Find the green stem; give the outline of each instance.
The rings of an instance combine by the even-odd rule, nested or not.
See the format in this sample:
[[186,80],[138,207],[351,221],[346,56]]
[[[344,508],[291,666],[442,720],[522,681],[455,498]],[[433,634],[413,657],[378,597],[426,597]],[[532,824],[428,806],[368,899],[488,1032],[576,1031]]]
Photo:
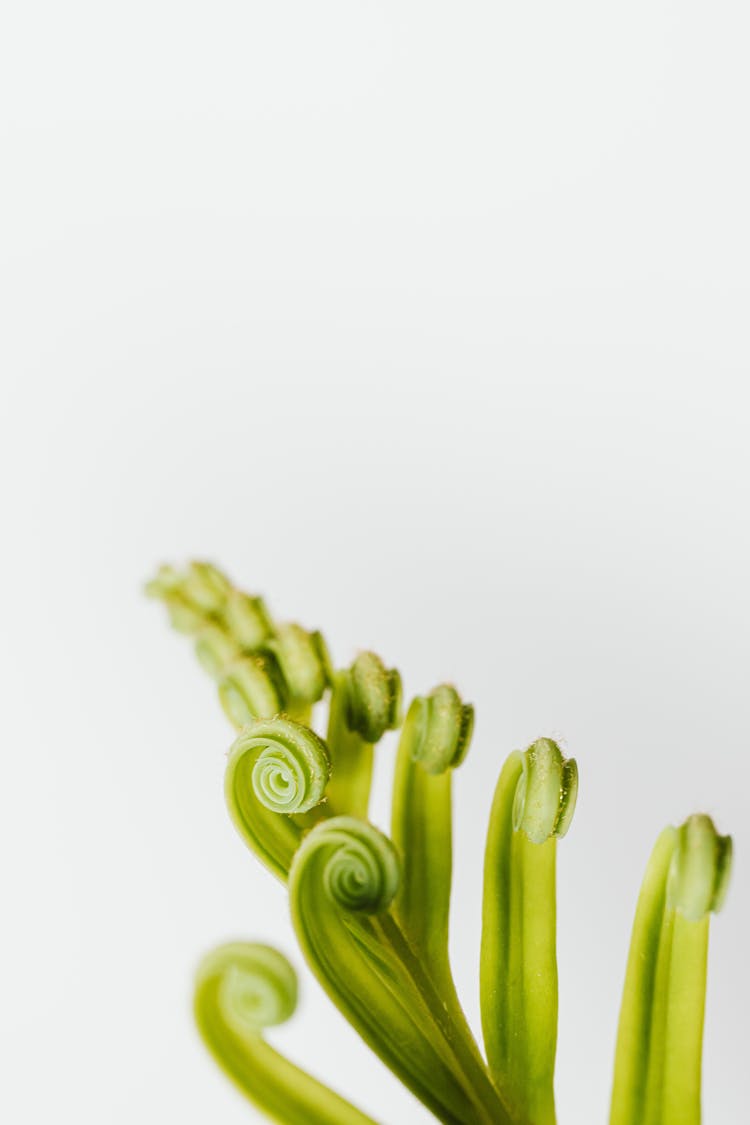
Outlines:
[[731,838],[719,836],[708,816],[690,816],[680,829],[668,828],[660,836],[650,858],[636,910],[618,1032],[610,1125],[700,1125],[701,1071],[710,912],[720,908],[726,890],[731,862]]
[[517,983],[516,1014],[523,1014],[523,1036],[517,1037],[509,1058],[509,1073],[511,1086],[525,1089],[524,1108],[530,1120],[539,1125],[555,1125],[554,1077],[558,1010],[558,978],[556,954],[556,839],[550,839],[541,844],[531,843],[523,832],[515,831],[512,837],[513,900],[512,913],[516,928],[512,948],[518,959],[517,973],[512,970],[512,979]]
[[497,1084],[505,1091],[512,1089],[505,1078],[509,1069],[514,1030],[509,1009],[511,1005],[510,981],[518,979],[517,968],[511,977],[511,958],[514,948],[514,930],[518,911],[513,909],[513,894],[512,865],[510,860],[513,831],[513,804],[516,787],[522,773],[522,756],[516,751],[506,761],[498,782],[492,808],[485,855],[481,959],[480,966],[481,1011],[484,1041],[490,1067]]
[[506,1103],[521,1120],[538,1125],[555,1125],[554,1084],[558,1003],[556,945],[556,839],[568,830],[577,791],[577,770],[573,760],[565,760],[554,742],[541,738],[524,753],[513,753],[503,766],[493,802],[486,849],[480,982],[483,1033],[492,1076]]
[[645,1102],[649,1067],[654,1010],[658,997],[664,998],[663,988],[657,990],[657,973],[667,890],[667,880],[677,841],[676,829],[669,827],[661,834],[651,854],[637,904],[624,985],[618,1031],[610,1125],[636,1125],[645,1121]]
[[434,980],[412,948],[392,914],[384,914],[377,921],[383,937],[407,970],[435,1024],[455,1059],[466,1086],[475,1102],[479,1119],[495,1125],[512,1125],[512,1120],[490,1078],[470,1033],[466,1036],[467,1025],[462,1010],[458,1005],[459,1018],[458,1022],[441,988],[437,990]]
[[440,1120],[451,1125],[484,1125],[505,1120],[497,1097],[492,1112],[483,1107],[482,1086],[474,1086],[475,1070],[469,1079],[456,1053],[449,1028],[449,1017],[418,972],[414,956],[387,912],[399,886],[399,861],[391,842],[372,826],[350,817],[337,817],[310,830],[293,859],[289,884],[292,918],[300,945],[313,971],[334,1002],[367,1043]]
[[473,707],[463,704],[454,688],[442,684],[427,697],[416,697],[410,706],[399,743],[394,779],[392,811],[392,838],[402,858],[402,880],[393,910],[410,949],[414,951],[420,976],[427,974],[440,999],[441,1010],[450,1016],[453,1035],[472,1059],[472,1067],[479,1083],[489,1084],[485,1065],[462,1008],[454,982],[449,959],[449,915],[452,873],[452,772],[467,752],[473,721]]
[[215,950],[204,958],[197,974],[194,1007],[195,1017],[201,1036],[217,1062],[237,1086],[262,1112],[283,1125],[377,1125],[373,1120],[301,1069],[290,1062],[265,1042],[261,1033],[263,1027],[284,1021],[293,1011],[296,1001],[296,980],[290,965],[275,949],[248,943],[233,943]]
[[350,728],[348,717],[350,686],[348,671],[339,671],[334,674],[333,689],[331,695],[328,727],[326,740],[332,760],[332,774],[327,791],[328,802],[334,814],[348,814],[366,819],[368,814],[374,755],[373,744],[366,741],[359,732]]
[[709,914],[697,921],[691,921],[675,911],[669,990],[673,998],[666,1027],[662,1102],[663,1106],[663,1122],[679,1122],[683,1125],[700,1125],[701,1111],[701,1077],[702,1047],[706,989],[709,922]]
[[454,1019],[463,1025],[465,1035],[474,1045],[477,1057],[481,1059],[459,1000],[449,960],[449,908],[452,860],[451,807],[452,776],[450,772],[429,776],[411,757],[408,745],[401,745],[397,757],[393,802],[392,837],[403,858],[403,880],[394,911],[411,945],[418,953]]

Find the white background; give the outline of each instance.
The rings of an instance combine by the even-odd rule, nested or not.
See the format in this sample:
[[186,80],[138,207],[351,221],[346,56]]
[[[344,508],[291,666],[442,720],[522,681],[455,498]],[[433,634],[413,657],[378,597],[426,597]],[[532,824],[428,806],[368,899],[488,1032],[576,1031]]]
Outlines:
[[[281,890],[245,853],[222,808],[223,755],[232,737],[206,678],[139,586],[161,560],[211,557],[248,589],[265,592],[278,616],[324,627],[339,664],[369,646],[400,667],[412,693],[452,678],[479,709],[474,747],[457,780],[456,977],[475,1021],[482,848],[492,787],[505,754],[543,734],[557,736],[582,769],[578,814],[559,854],[561,1008],[558,1086],[561,1125],[605,1121],[619,998],[637,887],[658,830],[700,808],[736,837],[736,868],[727,907],[713,925],[705,1061],[706,1122],[741,1123],[747,1106],[749,670],[748,420],[750,208],[748,21],[745,3],[495,3],[227,2],[34,3],[8,0],[0,29],[0,179],[4,659],[0,823],[3,889],[0,1117],[12,1123],[246,1122],[256,1119],[197,1043],[189,1012],[192,967],[205,948],[233,936],[274,941],[300,968]],[[389,1125],[429,1118],[357,1040],[304,971],[302,1009],[274,1041]],[[375,813],[385,823],[391,746],[382,749]]]

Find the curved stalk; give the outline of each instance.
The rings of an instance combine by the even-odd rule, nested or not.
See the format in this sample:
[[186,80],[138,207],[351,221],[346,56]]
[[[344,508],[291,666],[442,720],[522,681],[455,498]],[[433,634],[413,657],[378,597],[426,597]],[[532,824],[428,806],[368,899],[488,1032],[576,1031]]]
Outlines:
[[708,946],[709,914],[720,910],[727,887],[731,863],[731,838],[718,836],[710,818],[698,815],[690,817],[679,829],[667,828],[660,836],[649,861],[636,911],[619,1023],[610,1125],[699,1125],[701,1118],[701,1071]]
[[508,1119],[485,1074],[484,1083],[443,1005],[388,908],[398,891],[400,875],[398,857],[390,841],[372,826],[350,817],[336,817],[310,830],[293,859],[289,883],[292,918],[300,945],[310,966],[329,995],[367,1043],[441,1121],[462,1125],[502,1123]]
[[327,736],[327,740],[333,768],[328,794],[332,810],[338,814],[346,814],[367,818],[373,765],[373,748],[387,730],[396,728],[400,720],[401,680],[396,669],[387,669],[379,657],[370,651],[358,655],[350,668],[334,673]]
[[480,988],[483,1033],[490,1067],[495,1082],[515,1116],[534,1125],[555,1125],[554,1072],[557,1031],[556,898],[556,839],[566,833],[574,810],[577,791],[577,767],[573,760],[565,760],[555,742],[540,738],[524,753],[511,753],[502,770],[492,806],[485,861]]
[[305,828],[328,813],[323,803],[330,770],[330,763],[325,744],[313,731],[289,719],[279,717],[249,725],[230,747],[225,778],[225,795],[231,817],[242,838],[268,868],[281,880],[286,880],[294,854],[300,843]]
[[398,748],[394,781],[392,812],[392,838],[402,857],[403,874],[395,911],[412,943],[427,959],[441,984],[445,982],[448,957],[448,928],[452,867],[452,769],[462,761],[468,749],[473,723],[473,707],[463,704],[454,688],[442,684],[428,696],[414,698],[407,714]]
[[393,911],[409,943],[427,972],[477,1063],[484,1070],[484,1063],[458,998],[449,961],[449,916],[452,870],[452,770],[462,762],[468,750],[473,726],[474,707],[463,703],[452,685],[440,685],[428,696],[414,698],[408,711],[398,748],[394,780],[392,814],[392,838],[402,859],[402,880]]
[[297,981],[292,967],[278,951],[265,945],[235,942],[219,947],[204,957],[197,971],[194,1006],[195,1018],[202,1037],[218,1064],[246,1096],[270,1118],[285,1125],[375,1125],[374,1121],[345,1100],[286,1059],[264,1041],[262,1033],[265,1028],[285,1022],[296,1009]]
[[637,904],[626,973],[619,1023],[610,1125],[626,1125],[644,1120],[644,1106],[648,1076],[652,1019],[657,999],[657,962],[666,902],[667,881],[677,839],[676,829],[669,827],[662,832],[651,854]]

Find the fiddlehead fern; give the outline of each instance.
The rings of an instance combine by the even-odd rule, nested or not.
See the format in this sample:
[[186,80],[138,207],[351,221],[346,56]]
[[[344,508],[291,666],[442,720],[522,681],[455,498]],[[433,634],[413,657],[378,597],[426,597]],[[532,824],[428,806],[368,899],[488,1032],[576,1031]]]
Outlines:
[[226,668],[241,657],[242,651],[232,636],[218,624],[208,623],[197,632],[195,638],[195,650],[197,658],[208,675],[215,679],[221,679],[225,672]]
[[274,717],[284,710],[286,700],[280,676],[273,662],[261,656],[254,655],[244,657],[230,664],[223,672],[218,681],[218,694],[223,710],[236,729],[241,729],[248,724],[260,719]]
[[274,626],[262,597],[251,596],[233,588],[228,595],[223,611],[227,629],[241,649],[247,652],[256,651],[273,632]]
[[574,761],[564,759],[557,745],[549,739],[539,739],[524,754],[512,753],[502,770],[494,798],[486,850],[480,985],[483,1030],[488,1059],[495,1079],[513,1110],[535,1125],[555,1125],[553,1081],[557,1033],[556,890],[556,839],[568,830],[577,795],[577,769]]
[[182,593],[190,603],[196,606],[210,617],[221,613],[231,589],[229,579],[213,564],[201,561],[191,561],[181,583]]
[[404,874],[396,910],[413,944],[427,956],[441,980],[446,984],[448,933],[452,856],[452,770],[464,757],[468,749],[473,723],[473,707],[463,704],[453,686],[441,685],[428,696],[415,698],[410,705],[399,743],[394,780],[392,816],[392,837],[404,861]]
[[701,1065],[710,913],[721,909],[729,880],[732,855],[732,838],[720,836],[708,816],[694,815],[678,829],[667,828],[658,839],[648,865],[638,903],[631,942],[618,1033],[610,1125],[699,1125],[701,1114]]
[[462,763],[468,751],[474,724],[474,709],[472,705],[463,703],[453,685],[441,684],[427,696],[416,696],[411,703],[405,724],[404,741],[409,758],[420,765],[422,770],[431,775],[448,775],[449,770],[455,768]]
[[[459,1125],[555,1125],[553,1083],[557,1017],[555,929],[556,840],[566,833],[575,807],[578,770],[545,738],[506,761],[495,793],[486,853],[481,968],[482,1021],[492,1078],[485,1067],[457,999],[448,957],[452,771],[462,762],[472,733],[473,711],[448,684],[412,701],[399,745],[394,782],[391,843],[366,821],[375,742],[400,723],[400,677],[371,652],[361,653],[350,668],[333,674],[323,637],[296,624],[275,624],[261,599],[240,592],[211,563],[193,562],[182,572],[162,566],[147,591],[164,602],[176,629],[193,637],[198,660],[217,682],[223,707],[241,732],[230,753],[226,781],[228,807],[242,837],[280,879],[289,878],[293,920],[306,957],[326,989],[363,1037],[441,1120]],[[618,1036],[611,1125],[698,1125],[709,911],[719,910],[726,889],[731,858],[731,840],[718,836],[708,816],[696,816],[659,838],[646,874],[636,916]],[[272,1051],[262,1040],[261,1028],[289,1014],[295,982],[288,965],[267,947],[236,944],[210,954],[199,971],[196,1012],[205,1039],[225,1069],[259,1106],[279,1121],[317,1125],[366,1125],[370,1120]],[[310,728],[313,706],[331,686],[328,748]]]
[[155,577],[146,584],[145,591],[148,596],[162,601],[167,609],[172,626],[177,631],[191,636],[207,623],[207,615],[198,605],[191,603],[184,591],[184,579],[174,567],[164,564],[159,569]]
[[210,563],[192,561],[183,574],[172,566],[162,566],[153,580],[146,585],[146,594],[164,601],[175,629],[195,636],[196,656],[210,676],[218,681],[220,701],[229,719],[238,728],[258,718],[270,717],[283,711],[301,721],[309,721],[311,705],[322,697],[331,680],[330,661],[324,639],[319,632],[309,632],[294,623],[275,625],[263,600],[235,589],[225,575]]
[[401,700],[401,679],[397,669],[387,669],[380,658],[373,652],[362,652],[357,657],[346,674],[348,686],[346,705],[346,718],[349,728],[360,735],[367,743],[377,743],[386,731],[398,725]]
[[225,795],[232,820],[246,843],[280,879],[286,880],[293,856],[301,841],[303,828],[295,814],[304,814],[321,807],[330,773],[330,763],[325,744],[312,730],[286,718],[276,718],[254,723],[243,730],[230,749],[225,778]]
[[466,1066],[466,1053],[441,1002],[419,968],[419,963],[388,910],[400,886],[400,866],[393,844],[374,827],[352,817],[336,817],[313,828],[304,839],[292,863],[289,886],[293,922],[299,943],[312,969],[330,996],[364,1039],[383,1060],[442,1121],[465,1125],[508,1121],[486,1077],[477,1089],[474,1059]]
[[458,999],[449,962],[448,937],[452,868],[452,770],[462,762],[467,752],[473,727],[474,708],[463,702],[453,686],[441,684],[427,696],[414,698],[409,708],[400,739],[395,768],[392,813],[392,838],[402,858],[403,870],[401,885],[394,907],[394,912],[410,944],[424,964],[460,1033],[481,1067],[482,1060]]
[[350,667],[334,674],[327,739],[333,765],[333,772],[329,795],[332,809],[338,813],[367,817],[373,765],[373,747],[387,731],[398,726],[400,721],[401,679],[397,669],[387,669],[381,659],[373,652],[361,652]]
[[730,880],[733,854],[732,837],[718,835],[711,819],[707,815],[695,814],[685,821],[677,831],[675,851],[671,865],[667,893],[668,906],[682,914],[688,922],[701,922],[711,913],[718,913],[723,906]]
[[578,788],[578,773],[576,760],[563,758],[557,745],[550,739],[539,739],[524,754],[521,761],[522,771],[516,788],[513,809],[513,826],[516,831],[522,832],[531,843],[540,845],[549,840],[564,837],[571,823],[576,804]]
[[295,707],[305,707],[320,700],[332,677],[329,655],[321,632],[308,632],[296,624],[281,624],[264,644],[265,651],[271,652],[277,661],[285,686],[287,695]]
[[266,1043],[261,1033],[267,1028],[284,1022],[295,1012],[297,998],[297,980],[291,965],[278,951],[266,945],[236,942],[218,947],[203,958],[196,975],[194,1009],[196,1021],[203,1040],[220,1066],[247,1097],[271,1118],[286,1125],[376,1125],[371,1119],[286,1059]]

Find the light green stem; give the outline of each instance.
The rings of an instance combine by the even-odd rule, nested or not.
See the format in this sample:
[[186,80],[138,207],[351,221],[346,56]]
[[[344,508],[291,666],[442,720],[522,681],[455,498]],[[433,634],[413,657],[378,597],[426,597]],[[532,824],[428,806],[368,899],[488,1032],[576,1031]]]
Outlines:
[[450,771],[430,776],[412,758],[410,744],[402,738],[397,757],[394,780],[392,816],[392,838],[403,859],[403,878],[394,910],[411,942],[425,960],[436,983],[443,993],[454,988],[448,953],[449,913],[452,867],[452,776]]
[[657,984],[657,973],[666,901],[667,881],[676,843],[676,829],[666,828],[657,841],[650,858],[638,900],[625,979],[618,1031],[610,1125],[634,1125],[645,1122],[645,1107],[654,1013],[663,996],[664,979]]
[[402,858],[402,880],[393,910],[411,948],[415,951],[420,972],[426,973],[440,997],[441,1004],[450,1017],[454,1037],[461,1039],[461,1049],[467,1051],[478,1082],[488,1083],[486,1068],[460,1003],[449,961],[449,915],[452,873],[452,770],[466,754],[473,721],[473,708],[463,704],[454,688],[443,684],[426,697],[416,697],[409,710],[399,744],[394,779],[392,813],[392,838]]
[[577,790],[577,773],[574,761],[565,759],[552,741],[541,738],[524,753],[513,753],[503,766],[493,802],[485,861],[480,987],[483,1031],[491,1073],[507,1104],[518,1118],[533,1125],[555,1125],[554,1084],[558,1001],[556,947],[556,838],[564,834],[572,816]]
[[701,1086],[702,1048],[707,972],[709,914],[697,921],[687,920],[680,911],[675,911],[669,989],[672,999],[665,1035],[662,1122],[679,1122],[683,1125],[699,1125],[701,1116]]
[[731,862],[731,839],[719,836],[708,816],[691,816],[679,829],[667,828],[658,839],[650,859],[639,898],[633,930],[618,1031],[610,1125],[699,1125],[701,1118],[701,1073],[710,911],[719,910],[726,890]]
[[442,988],[437,987],[430,971],[412,947],[393,916],[387,913],[379,919],[381,933],[407,970],[430,1014],[455,1059],[468,1087],[472,1090],[479,1120],[486,1120],[497,1125],[512,1125],[512,1120],[490,1078],[479,1054],[457,999],[455,1010]]
[[293,859],[289,885],[293,923],[303,952],[323,987],[366,1042],[441,1121],[455,1125],[505,1125],[502,1105],[488,1083],[482,1083],[472,1062],[462,1052],[449,1017],[388,910],[398,888],[400,863],[391,843],[372,826],[350,817],[337,817],[310,830]]
[[283,1125],[376,1125],[372,1119],[282,1056],[264,1041],[262,1027],[288,1019],[296,1003],[296,983],[290,966],[274,949],[247,943],[233,943],[215,950],[204,958],[197,975],[194,1005],[195,1018],[202,1037],[217,1062],[237,1086],[263,1113]]
[[333,690],[331,694],[328,727],[326,740],[332,760],[332,774],[327,793],[331,810],[336,814],[348,814],[366,819],[368,814],[374,755],[373,744],[365,740],[360,733],[350,728],[348,720],[349,696],[349,671],[339,671],[334,674]]

